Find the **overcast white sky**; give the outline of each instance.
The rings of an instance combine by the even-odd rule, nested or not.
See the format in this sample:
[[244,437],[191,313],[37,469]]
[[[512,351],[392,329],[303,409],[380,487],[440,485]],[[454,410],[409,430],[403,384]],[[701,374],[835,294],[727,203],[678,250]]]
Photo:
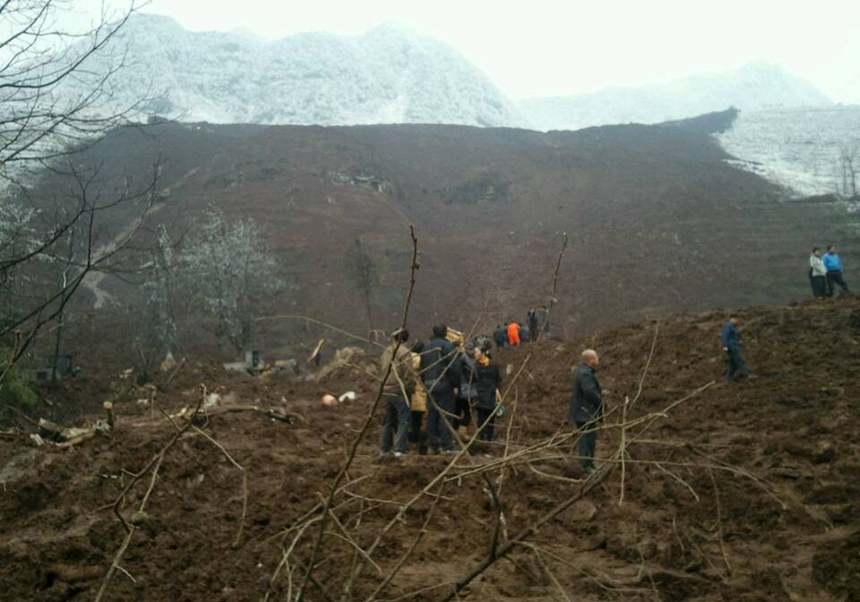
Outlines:
[[[305,31],[324,31],[355,36],[383,22],[392,22],[450,43],[488,75],[502,91],[515,99],[593,91],[610,86],[625,86],[656,82],[696,73],[728,71],[752,60],[772,61],[814,84],[836,101],[860,103],[860,0],[819,0],[791,5],[784,0],[723,0],[719,2],[694,0],[592,0],[588,2],[537,0],[509,3],[480,0],[377,0],[280,2],[273,0],[243,0],[237,3],[208,0],[153,0],[144,11],[169,15],[190,30],[225,30],[244,28],[270,40]],[[81,0],[95,8],[101,0]],[[107,0],[121,6],[123,0]]]

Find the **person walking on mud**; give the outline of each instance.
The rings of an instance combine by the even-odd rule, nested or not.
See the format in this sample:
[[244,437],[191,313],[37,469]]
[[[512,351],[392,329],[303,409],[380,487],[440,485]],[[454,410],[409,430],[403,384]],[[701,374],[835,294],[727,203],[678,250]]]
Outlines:
[[836,245],[828,245],[827,252],[823,257],[823,263],[826,270],[827,296],[832,297],[835,289],[834,285],[838,285],[846,294],[850,291],[843,277],[843,268],[842,261],[838,254],[838,250]]
[[507,329],[508,345],[515,346],[520,344],[520,327],[518,323],[512,319],[509,322]]
[[826,269],[821,257],[821,252],[818,247],[814,247],[810,255],[809,264],[810,267],[809,274],[813,295],[815,299],[822,299],[827,296]]
[[434,454],[440,452],[453,453],[453,439],[451,430],[456,413],[456,395],[461,380],[456,360],[456,352],[452,343],[446,339],[447,325],[439,324],[432,327],[433,337],[424,348],[421,359],[421,376],[428,393],[428,403],[427,424],[429,453]]
[[[425,415],[427,411],[427,402],[428,396],[427,391],[421,379],[416,379],[415,388],[410,401],[410,412],[411,418],[408,439],[409,443],[414,446],[417,453],[421,453],[422,447],[422,443],[426,444],[426,436],[422,442],[422,429]],[[413,346],[411,350],[412,366],[415,374],[420,374],[421,354],[424,348],[424,343],[418,340]]]
[[746,364],[741,355],[741,348],[740,338],[737,327],[740,323],[740,317],[736,314],[732,314],[729,319],[724,325],[722,329],[721,340],[723,350],[727,355],[727,362],[726,381],[731,382],[749,376],[749,372]]
[[388,375],[383,387],[383,396],[385,400],[385,410],[380,449],[380,457],[386,457],[394,448],[394,456],[399,457],[408,452],[408,433],[410,421],[410,411],[409,400],[414,390],[416,377],[412,367],[412,355],[405,344],[409,337],[408,329],[403,328],[394,332],[392,341],[382,354],[380,362],[381,376]]
[[501,390],[502,380],[498,365],[489,355],[490,349],[489,342],[485,341],[482,345],[476,346],[474,350],[474,367],[473,386],[477,395],[477,402],[476,406],[477,416],[478,438],[483,441],[494,441],[494,426],[495,418],[501,399]]
[[472,421],[472,409],[476,396],[473,380],[475,369],[475,360],[474,356],[475,344],[470,341],[463,346],[463,350],[458,356],[457,363],[460,376],[460,385],[458,391],[456,407],[455,427],[462,440],[468,438],[468,429]]
[[538,340],[539,324],[538,319],[535,308],[531,308],[528,313],[527,318],[527,322],[529,334],[529,338],[530,342],[535,342]]
[[493,337],[496,347],[496,348],[500,349],[506,346],[507,340],[507,336],[505,328],[501,325],[497,325],[493,333]]
[[602,390],[595,374],[599,364],[599,357],[596,351],[592,349],[587,349],[581,353],[581,361],[574,371],[572,396],[570,402],[568,419],[575,424],[580,434],[578,442],[578,455],[582,468],[589,475],[597,471],[594,460],[597,440],[597,428],[603,417],[603,405]]

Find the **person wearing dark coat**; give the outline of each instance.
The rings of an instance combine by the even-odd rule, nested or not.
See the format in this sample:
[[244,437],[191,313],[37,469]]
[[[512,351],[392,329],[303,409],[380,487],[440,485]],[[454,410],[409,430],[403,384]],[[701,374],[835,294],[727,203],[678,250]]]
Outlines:
[[722,329],[721,340],[723,350],[727,355],[727,365],[726,380],[730,382],[748,376],[749,372],[745,362],[740,354],[742,348],[739,335],[737,330],[737,326],[740,322],[739,318],[736,314],[732,314],[729,319],[724,325]]
[[598,423],[603,420],[603,408],[602,389],[595,375],[599,362],[598,354],[593,349],[586,349],[581,356],[581,361],[574,371],[572,395],[569,407],[568,419],[575,423],[580,433],[578,445],[578,454],[581,466],[589,474],[593,474],[596,470],[594,459],[596,448]]
[[535,308],[531,308],[528,313],[527,320],[528,329],[529,335],[529,339],[531,342],[535,342],[538,340],[538,336],[539,324]]
[[472,385],[477,394],[477,401],[476,406],[477,414],[478,438],[484,441],[492,441],[494,437],[494,426],[495,418],[501,399],[500,391],[502,383],[501,374],[497,363],[488,355],[489,345],[477,346],[474,351],[474,371],[472,379]]
[[497,326],[493,334],[493,339],[497,348],[502,348],[506,345],[507,341],[507,336],[506,329],[499,325]]
[[475,344],[470,341],[464,345],[463,352],[458,355],[457,368],[460,374],[460,383],[457,398],[455,424],[452,425],[458,430],[459,437],[468,438],[468,428],[472,421],[472,408],[476,395],[472,381],[475,362],[474,356]]
[[454,449],[451,428],[455,428],[457,390],[461,381],[455,348],[451,342],[446,339],[447,327],[443,324],[438,324],[432,328],[433,338],[425,345],[421,358],[421,378],[428,392],[427,432],[429,453],[434,454],[439,452],[452,453]]

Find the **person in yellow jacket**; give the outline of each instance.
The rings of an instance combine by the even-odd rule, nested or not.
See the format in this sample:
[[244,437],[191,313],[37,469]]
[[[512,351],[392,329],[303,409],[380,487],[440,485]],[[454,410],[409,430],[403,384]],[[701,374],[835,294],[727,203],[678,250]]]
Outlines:
[[[409,434],[409,443],[420,449],[422,442],[422,428],[424,419],[427,409],[427,402],[428,396],[426,388],[421,379],[417,379],[414,391],[412,395],[410,407],[411,413],[411,420]],[[420,373],[421,356],[424,346],[424,342],[418,341],[413,346],[411,351],[412,367],[416,373]]]

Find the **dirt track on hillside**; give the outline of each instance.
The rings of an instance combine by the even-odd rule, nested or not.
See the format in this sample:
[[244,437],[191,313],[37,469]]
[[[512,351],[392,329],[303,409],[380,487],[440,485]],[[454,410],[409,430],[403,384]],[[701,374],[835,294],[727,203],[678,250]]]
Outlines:
[[[498,353],[500,362],[518,367],[531,356],[508,397],[508,413],[498,429],[503,437],[510,431],[510,454],[552,436],[563,423],[568,395],[568,370],[582,346],[595,346],[604,360],[600,375],[610,412],[597,449],[606,473],[619,444],[619,401],[634,396],[658,327],[656,350],[640,398],[627,416],[632,420],[661,410],[711,381],[716,383],[656,421],[644,432],[630,428],[623,505],[619,465],[584,499],[519,547],[460,592],[461,599],[482,600],[808,600],[860,601],[860,462],[859,331],[856,327],[860,304],[850,298],[775,309],[746,309],[742,333],[755,379],[732,385],[722,384],[718,332],[725,313],[713,312],[649,321],[575,341],[553,341]],[[344,378],[321,385],[230,376],[209,365],[181,371],[171,385],[160,384],[159,398],[172,412],[195,403],[199,381],[233,395],[233,402],[283,408],[304,417],[289,424],[250,412],[212,415],[201,428],[217,440],[244,469],[249,487],[247,514],[238,546],[232,548],[243,506],[242,474],[207,438],[191,430],[166,456],[147,508],[148,518],[136,532],[114,578],[107,601],[259,600],[270,589],[274,600],[286,600],[287,573],[270,585],[281,556],[278,537],[327,494],[372,400],[372,382],[365,377],[358,401],[325,411],[317,406],[319,394],[356,388],[356,379]],[[131,473],[141,470],[173,435],[173,425],[132,405],[119,407],[119,428],[69,449],[33,448],[27,439],[0,440],[2,494],[0,498],[0,582],[7,600],[92,600],[125,534],[110,508]],[[502,458],[505,446],[498,442],[459,460],[428,523],[428,533],[380,599],[437,600],[486,556],[495,513],[485,481],[467,472]],[[374,464],[377,418],[348,475],[351,485],[336,496],[336,516],[364,549],[399,507],[437,474],[450,458],[413,456],[396,463]],[[581,489],[583,476],[561,446],[534,453],[505,470],[500,493],[505,519],[502,543]],[[353,600],[365,600],[412,542],[434,499],[424,496],[390,532],[355,587]],[[336,534],[330,534],[315,573],[333,599],[341,599],[344,574],[354,561],[354,549]],[[146,478],[130,494],[124,515],[129,518],[146,491]],[[312,528],[296,547],[296,558],[309,558]],[[306,600],[324,600],[318,589],[309,588]]]

